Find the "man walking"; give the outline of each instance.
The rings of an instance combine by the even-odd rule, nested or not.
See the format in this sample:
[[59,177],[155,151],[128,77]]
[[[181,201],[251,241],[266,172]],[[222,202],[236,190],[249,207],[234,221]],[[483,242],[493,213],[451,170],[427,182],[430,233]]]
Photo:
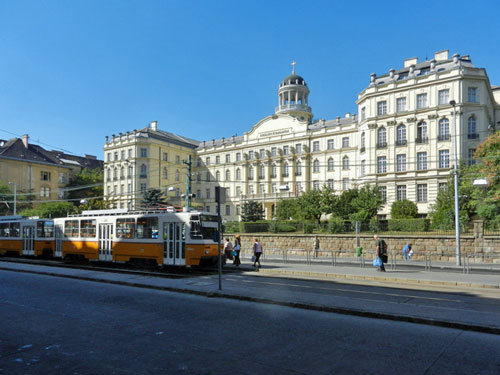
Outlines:
[[387,262],[387,246],[384,240],[380,239],[378,235],[374,235],[374,237],[373,237],[376,242],[376,247],[375,252],[376,250],[376,256],[380,258],[382,262],[379,268],[377,268],[377,271],[385,272],[384,261]]
[[316,235],[313,241],[313,257],[316,258],[318,257],[318,254],[320,246],[320,242],[317,236]]

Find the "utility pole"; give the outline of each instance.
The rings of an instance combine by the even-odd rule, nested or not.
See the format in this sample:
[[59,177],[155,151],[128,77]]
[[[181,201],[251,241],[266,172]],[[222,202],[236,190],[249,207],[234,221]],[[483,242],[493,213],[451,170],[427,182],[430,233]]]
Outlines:
[[218,262],[219,284],[219,290],[222,290],[222,266],[221,243],[221,213],[220,209],[221,199],[221,187],[216,185],[215,190],[215,197],[217,205],[218,227],[217,236]]
[[14,216],[17,215],[17,184],[14,182],[8,182],[8,184],[13,185],[14,189],[14,210],[13,212]]
[[454,139],[454,168],[453,172],[454,176],[454,183],[455,205],[455,221],[456,243],[456,264],[461,265],[460,235],[459,198],[459,192],[458,159],[458,149],[457,136],[458,134],[456,122],[456,104],[455,100],[452,100],[448,103],[453,106],[453,117]]

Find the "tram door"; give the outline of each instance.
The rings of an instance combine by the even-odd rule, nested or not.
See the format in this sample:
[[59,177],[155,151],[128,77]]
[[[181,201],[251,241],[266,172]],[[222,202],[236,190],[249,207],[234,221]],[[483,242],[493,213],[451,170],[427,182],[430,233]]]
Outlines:
[[54,225],[55,241],[55,251],[54,256],[57,257],[62,257],[62,253],[63,233],[63,226],[59,224]]
[[164,252],[164,265],[185,265],[185,224],[181,223],[163,223]]
[[113,224],[99,224],[99,235],[98,239],[99,243],[99,261],[112,261],[112,246],[113,228]]
[[27,226],[23,226],[22,230],[23,242],[23,255],[34,255],[34,247],[35,227],[30,225],[29,225]]

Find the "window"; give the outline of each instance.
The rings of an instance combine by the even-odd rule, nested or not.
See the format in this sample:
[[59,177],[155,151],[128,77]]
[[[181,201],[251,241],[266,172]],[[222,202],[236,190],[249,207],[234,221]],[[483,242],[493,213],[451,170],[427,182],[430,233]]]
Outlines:
[[181,163],[180,156],[178,155],[176,155],[176,164],[180,164]]
[[273,163],[271,169],[271,178],[276,178],[277,176],[277,168],[276,164]]
[[476,160],[474,158],[475,153],[475,149],[474,148],[470,148],[469,150],[468,148],[468,160],[467,162],[469,166],[475,165],[476,164]]
[[271,150],[271,156],[273,157],[277,155],[277,149],[276,147],[272,147]]
[[349,146],[349,137],[343,137],[342,140],[342,147],[344,148],[348,148]]
[[396,144],[397,146],[401,146],[406,145],[407,142],[406,137],[406,126],[402,124],[399,124],[396,130]]
[[427,152],[421,152],[417,153],[417,170],[426,170],[427,168]]
[[363,177],[366,175],[366,162],[367,161],[363,160],[362,159],[361,164],[360,176]]
[[296,189],[297,193],[301,193],[302,191],[302,186],[301,182],[297,182],[296,185]]
[[248,156],[250,160],[254,159],[254,151],[249,151]]
[[59,183],[62,184],[67,184],[68,180],[68,176],[66,172],[60,172],[59,175]]
[[134,167],[130,166],[128,168],[128,176],[130,179],[133,175],[133,168]]
[[242,187],[238,186],[236,188],[236,195],[237,197],[241,196],[241,188]]
[[478,138],[478,134],[476,132],[476,119],[474,115],[473,115],[468,118],[468,139],[474,139]]
[[116,223],[116,234],[117,238],[126,238],[130,239],[135,237],[135,219],[133,218],[117,218]]
[[283,155],[288,155],[289,153],[289,146],[283,146]]
[[447,186],[447,183],[443,183],[441,181],[438,185],[438,189],[439,191],[443,191],[446,190]]
[[475,87],[469,87],[468,90],[468,102],[470,102],[474,103],[478,102],[477,93],[477,88]]
[[320,189],[320,182],[316,180],[314,181],[313,182],[313,190],[315,191],[319,191]]
[[382,115],[386,115],[387,113],[387,102],[385,101],[379,101],[377,104],[377,115],[381,116]]
[[210,157],[206,157],[205,161],[205,165],[208,165],[206,166],[210,165]]
[[42,238],[48,238],[53,237],[54,229],[54,223],[51,221],[38,221],[37,224],[37,237]]
[[240,215],[240,205],[236,205],[236,215]]
[[289,175],[289,168],[288,163],[285,163],[283,167],[283,177],[288,177]]
[[442,141],[451,139],[450,138],[449,127],[449,120],[446,118],[444,118],[439,121],[439,131],[438,140]]
[[196,197],[201,199],[202,198],[201,191],[200,189],[197,189],[196,193]]
[[265,158],[266,154],[265,149],[260,149],[259,153],[259,157],[262,159]]
[[342,187],[344,191],[349,190],[350,186],[350,182],[349,178],[343,178],[342,183]]
[[143,157],[147,157],[148,153],[147,151],[149,150],[146,148],[140,148],[140,156]]
[[386,203],[387,201],[387,187],[385,186],[380,186],[379,189],[379,191],[381,195],[383,203]]
[[168,161],[168,154],[169,153],[165,152],[163,154],[163,161]]
[[78,237],[79,235],[79,221],[77,220],[66,220],[64,223],[64,236],[67,237]]
[[254,186],[252,185],[250,185],[248,186],[249,190],[249,194],[254,194]]
[[109,151],[107,154],[107,161],[110,162],[111,162],[111,154]]
[[231,179],[230,175],[230,171],[228,168],[225,173],[225,179],[226,181],[230,181]]
[[198,172],[196,178],[198,183],[201,183],[201,174],[202,173]]
[[218,154],[216,157],[216,162],[215,160],[216,164],[220,164],[220,157]]
[[406,200],[406,185],[397,185],[396,190],[396,200],[400,201],[405,200]]
[[438,93],[438,105],[445,105],[449,104],[449,89],[445,89],[443,90],[439,90]]
[[366,109],[367,108],[363,107],[361,109],[361,121],[364,121],[366,118]]
[[319,141],[314,141],[313,144],[313,152],[319,151],[320,149]]
[[265,194],[265,184],[260,184],[259,187],[259,193],[261,194]]
[[132,158],[132,149],[128,149],[128,157],[129,159]]
[[236,153],[236,161],[241,161],[241,153],[237,152],[239,153]]
[[137,238],[142,239],[154,239],[158,238],[159,233],[158,226],[158,217],[138,217],[137,220]]
[[397,98],[396,103],[396,108],[397,112],[402,112],[406,111],[406,97],[400,97],[402,98]]
[[225,161],[226,163],[230,163],[231,159],[231,155],[230,154],[226,154],[225,157]]
[[146,191],[147,189],[147,184],[145,183],[141,183],[140,186],[140,192],[142,193]]
[[163,179],[167,179],[168,177],[168,171],[166,167],[163,167],[163,170],[162,175]]
[[126,159],[125,154],[125,150],[121,150],[121,160],[125,160]]
[[364,152],[365,151],[366,141],[366,136],[364,132],[361,134],[361,138],[360,143],[361,147],[360,152]]
[[205,208],[205,210],[208,214],[210,211],[210,207],[208,204]]
[[329,150],[333,150],[334,148],[334,139],[329,139],[327,142],[327,149]]
[[278,192],[276,183],[274,181],[271,186],[271,191],[272,193],[276,193]]
[[427,143],[428,141],[427,130],[427,126],[426,122],[420,122],[417,126],[417,137],[416,142],[419,143]]
[[196,162],[196,166],[200,167],[202,164],[202,160],[201,158],[197,158]]
[[425,93],[421,94],[417,94],[417,109],[427,108],[427,94]]
[[383,128],[379,128],[377,132],[377,148],[383,148],[387,147],[387,131],[385,127],[381,127]]
[[449,150],[440,150],[439,153],[439,168],[449,168]]
[[406,170],[406,154],[398,154],[397,157],[397,167],[396,171],[399,172],[405,172]]
[[254,170],[252,166],[250,166],[248,170],[248,179],[251,180],[254,178]]
[[114,161],[117,161],[118,159],[118,151],[115,151],[114,154]]
[[264,179],[265,177],[265,168],[264,164],[261,164],[259,167],[259,177],[260,179]]
[[41,171],[41,181],[51,181],[51,172]]
[[330,172],[334,171],[334,159],[330,157],[327,162],[327,170]]
[[328,179],[327,181],[327,185],[329,189],[334,189],[334,180],[332,179]]
[[342,162],[343,171],[344,170],[348,170],[349,168],[349,158],[348,156],[344,156]]
[[40,193],[40,197],[45,198],[51,197],[50,196],[50,187],[41,187]]
[[387,161],[386,156],[380,156],[378,157],[377,158],[377,173],[386,173],[387,171]]
[[220,181],[220,171],[216,171],[216,176],[215,174],[216,180],[216,181]]
[[295,146],[295,150],[296,154],[298,154],[302,153],[302,144],[296,144]]
[[298,160],[295,166],[295,175],[297,176],[301,176],[301,162],[299,161]]
[[146,178],[147,176],[147,166],[144,164],[142,164],[140,168],[140,178]]
[[206,190],[206,194],[205,197],[206,195],[206,199],[210,199],[210,188],[207,188]]
[[225,205],[225,214],[226,216],[230,216],[231,212],[230,214],[230,205]]
[[206,174],[206,182],[210,182],[211,179],[211,175],[209,171],[207,171]]
[[320,171],[320,163],[318,159],[315,159],[313,163],[313,173],[319,173]]
[[81,220],[81,237],[90,238],[95,238],[96,236],[96,219],[90,219],[88,220]]
[[427,184],[417,184],[417,202],[427,202]]
[[237,168],[236,171],[236,180],[239,180],[237,181],[241,180],[241,172],[240,168]]

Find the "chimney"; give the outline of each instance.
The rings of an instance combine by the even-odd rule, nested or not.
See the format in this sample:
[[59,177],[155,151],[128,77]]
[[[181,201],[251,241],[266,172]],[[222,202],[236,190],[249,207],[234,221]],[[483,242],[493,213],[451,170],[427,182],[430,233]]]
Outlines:
[[350,118],[351,114],[348,112],[346,113],[345,114],[345,118]]
[[418,60],[418,58],[416,57],[412,58],[406,59],[404,61],[404,67],[406,68],[412,66],[410,65],[414,65],[417,64]]
[[28,148],[29,144],[28,142],[29,136],[26,134],[25,133],[22,137],[22,141],[25,148]]
[[154,121],[150,122],[150,127],[153,131],[157,131],[157,121]]
[[435,52],[434,55],[434,59],[438,61],[447,60],[448,60],[449,56],[449,50],[441,50],[443,51]]

